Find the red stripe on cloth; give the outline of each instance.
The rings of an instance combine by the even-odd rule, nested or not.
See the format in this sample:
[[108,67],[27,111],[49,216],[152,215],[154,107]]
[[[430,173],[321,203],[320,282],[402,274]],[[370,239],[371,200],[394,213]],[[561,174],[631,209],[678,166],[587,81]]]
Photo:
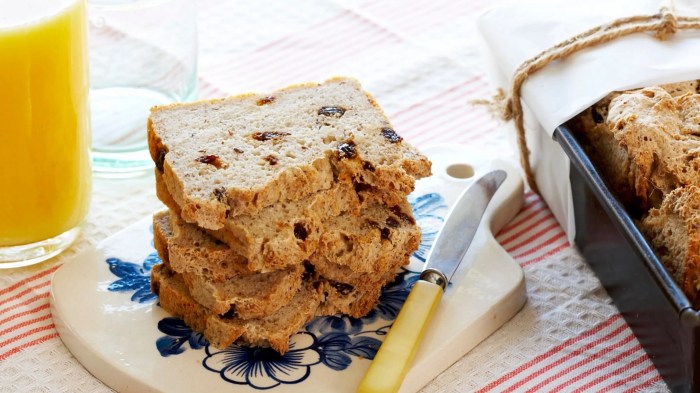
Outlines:
[[531,191],[528,191],[524,192],[523,197],[525,204],[523,205],[523,209],[524,209],[528,206],[532,206],[538,202],[542,202],[543,200],[538,195]]
[[[634,335],[630,330],[626,336],[614,343],[607,343],[604,348],[594,353],[556,373],[548,377],[536,385],[528,389],[525,393],[534,393],[539,391],[547,385],[565,376],[567,381],[552,390],[555,391],[561,391],[563,387],[572,386],[574,382],[580,379],[584,376],[591,373],[596,367],[606,367],[611,364],[613,364],[634,352],[640,349],[639,345],[622,353],[614,358],[595,367],[586,369],[581,374],[575,374],[575,371],[599,359],[608,353],[619,348],[635,339]],[[535,378],[572,359],[583,354],[585,349],[573,351],[555,362],[549,364],[527,377],[528,382]]]
[[467,96],[468,92],[478,90],[480,86],[486,86],[487,84],[480,75],[471,78],[463,82],[459,83],[410,105],[392,114],[391,117],[394,120],[406,121],[406,122],[420,119],[424,116],[434,111],[436,107],[439,107],[446,103],[451,103],[462,99]]
[[477,134],[468,135],[463,138],[456,139],[455,142],[466,144],[472,144],[488,136],[491,136],[496,131],[498,127],[496,124],[492,124],[490,127],[483,129]]
[[[512,253],[521,248],[523,248],[534,243],[537,240],[542,238],[552,232],[556,234],[553,236],[563,235],[563,231],[561,231],[559,224],[556,222],[552,222],[543,228],[532,234],[526,238],[519,241],[517,243],[511,244],[504,248],[507,252]],[[541,221],[536,222],[536,224],[525,229],[528,229],[524,232],[529,232],[535,229],[536,226],[550,220],[546,220],[546,219],[551,217],[545,217],[545,219]],[[518,255],[519,256],[523,256],[528,254]],[[552,240],[551,236],[548,240]]]
[[503,237],[511,235],[509,234],[519,227],[519,226],[524,225],[529,223],[529,221],[539,214],[543,212],[548,215],[552,214],[548,212],[545,205],[539,201],[533,201],[532,205],[524,208],[515,218],[496,235],[496,238],[501,242]]
[[417,135],[430,138],[431,139],[438,138],[449,141],[474,135],[482,132],[480,128],[494,121],[486,114],[478,114],[475,118],[469,119],[467,115],[461,111],[456,111],[453,107],[440,110],[436,110],[425,116],[421,122],[417,124],[406,122],[399,122],[397,128],[402,130],[406,129]]
[[625,391],[622,393],[629,393],[638,392],[652,385],[661,381],[662,381],[662,379],[661,375],[657,373],[657,374],[648,379],[648,380],[641,383],[640,384]]
[[4,341],[0,342],[0,348],[19,340],[20,340],[29,336],[36,333],[47,330],[53,329],[56,327],[52,322],[51,324],[42,326],[26,331],[19,335],[13,337]]
[[[621,374],[642,363],[649,360],[645,353],[632,361],[622,366],[579,387],[571,393],[578,393],[583,392],[610,379],[611,378]],[[596,391],[600,393],[609,391],[622,385],[632,380],[655,370],[653,364],[644,369],[623,379],[617,380],[612,384],[601,389],[596,389]]]
[[419,128],[428,124],[431,128],[438,128],[434,125],[442,123],[435,123],[435,119],[444,123],[451,121],[456,118],[468,124],[474,124],[476,120],[492,119],[490,114],[483,112],[469,111],[461,106],[452,105],[453,101],[460,101],[473,92],[483,88],[482,86],[476,85],[471,83],[458,86],[461,88],[450,92],[450,89],[444,91],[444,95],[439,98],[433,98],[428,104],[425,100],[409,112],[403,112],[404,116],[396,116],[392,117],[393,121],[403,124],[409,125],[414,128]]
[[50,304],[48,302],[32,309],[20,312],[12,315],[2,320],[0,320],[0,326],[17,318],[27,315],[39,312],[47,308],[49,308]]
[[211,98],[223,96],[228,94],[226,92],[220,89],[209,82],[201,78],[198,79],[199,85],[199,90],[200,98]]
[[[420,16],[425,10],[419,7],[423,5],[427,2],[411,2],[400,0],[386,0],[382,1],[374,1],[368,2],[356,8],[365,13],[370,12],[388,17],[391,16],[396,17],[399,9],[402,15],[408,13],[408,11]],[[454,5],[454,0],[449,0],[448,4]],[[408,7],[413,6],[413,9]],[[383,15],[385,13],[390,15]]]
[[[447,119],[440,119],[439,114],[435,114],[433,118],[434,122],[428,122],[421,126],[416,126],[399,123],[398,129],[402,130],[401,133],[417,144],[431,142],[435,143],[439,142],[458,143],[462,140],[473,140],[475,136],[488,133],[481,130],[476,127],[471,126],[460,118],[459,115],[454,115]],[[403,131],[408,129],[408,133]]]
[[559,231],[542,242],[530,248],[525,251],[515,255],[513,257],[517,259],[521,259],[526,256],[531,255],[537,252],[542,250],[558,241],[566,238],[564,231]]
[[415,127],[411,125],[399,123],[396,129],[400,129],[402,134],[417,144],[428,143],[447,143],[454,144],[462,141],[473,140],[482,136],[491,135],[490,130],[482,130],[477,127],[473,127],[460,119],[458,115],[455,115],[450,119],[443,121],[439,119],[437,113],[434,118],[435,123],[428,123],[421,126]]
[[388,19],[393,23],[398,20],[404,20],[413,17],[419,18],[432,10],[437,9],[442,10],[448,5],[454,7],[455,1],[449,0],[441,2],[434,0],[430,2],[383,1],[377,1],[360,8],[362,12],[370,12],[376,15],[393,15]]
[[527,200],[534,199],[541,199],[541,197],[532,191],[526,191],[524,194],[524,198]]
[[[270,74],[262,75],[261,83],[271,80],[277,84],[288,84],[298,80],[316,80],[326,71],[333,73],[333,68],[329,68],[365,50],[381,45],[400,42],[395,36],[373,36],[368,33],[366,38],[359,36],[353,35],[352,40],[356,39],[363,42],[352,45],[347,45],[342,48],[342,51],[333,51],[328,55],[323,57],[322,61],[316,61],[312,63],[308,63],[309,53],[305,52],[299,56],[299,61],[291,68],[287,68],[289,63],[284,65],[285,68],[284,73],[280,73],[276,70],[270,70]],[[281,76],[279,78],[272,78],[271,75]]]
[[622,317],[619,313],[610,317],[593,328],[578,335],[562,343],[539,355],[496,380],[491,382],[476,392],[486,392],[493,389],[498,386],[511,379],[533,366],[544,361],[559,352],[589,337],[593,336],[613,324],[620,321]]
[[[47,280],[43,282],[35,285],[31,287],[29,287],[22,291],[14,294],[10,297],[4,299],[0,301],[0,305],[3,305],[15,300],[19,299],[25,295],[30,293],[37,289],[39,289],[51,285],[51,280]],[[4,310],[0,310],[1,315]]]
[[[0,331],[0,337],[1,337],[11,332],[31,325],[51,318],[51,313],[32,319],[27,320],[14,325]],[[7,344],[7,340],[0,345],[1,347]]]
[[453,92],[457,91],[461,88],[483,79],[483,76],[478,75],[458,84],[452,86],[438,93],[420,101],[412,104],[398,111],[391,114],[390,116],[392,119],[399,118],[405,115],[405,114],[409,114],[414,110],[427,102],[430,102],[440,98],[441,97],[446,94],[450,94]]
[[387,20],[389,26],[403,33],[421,33],[427,31],[430,27],[439,26],[444,26],[455,19],[468,15],[474,15],[484,7],[480,4],[461,2],[462,8],[459,3],[452,0],[442,2],[421,2],[426,6],[421,8],[417,7],[410,9],[410,13],[405,9],[409,2],[393,3],[382,3],[386,5],[382,8],[373,10],[368,7],[367,10],[371,10],[375,15],[397,15]]
[[414,118],[400,120],[399,123],[409,125],[413,128],[432,129],[430,130],[444,128],[448,125],[456,124],[459,125],[458,129],[462,131],[467,128],[477,128],[494,120],[490,114],[478,112],[467,112],[462,108],[446,105],[435,104],[437,105],[424,106],[426,113],[422,113]]
[[26,278],[6,288],[0,290],[0,296],[4,295],[18,288],[23,286],[28,283],[43,277],[52,273],[62,265],[57,265],[32,276]]
[[48,291],[39,294],[31,298],[24,300],[24,301],[3,309],[0,309],[0,315],[1,315],[6,312],[16,309],[22,306],[25,306],[35,301],[40,300],[44,298],[48,298],[49,294],[49,292]]
[[526,192],[523,197],[524,203],[520,210],[510,222],[500,230],[496,236],[497,238],[506,235],[507,233],[526,221],[543,209],[545,205],[541,201],[539,198],[529,198]]
[[[277,50],[256,51],[247,56],[242,56],[237,62],[209,68],[208,74],[214,74],[225,79],[244,76],[248,84],[270,88],[283,84],[288,84],[303,79],[314,79],[315,73],[320,69],[362,51],[380,44],[391,42],[402,42],[401,38],[386,30],[383,27],[354,14],[347,14],[351,17],[342,19],[325,29],[317,30],[313,27],[287,37],[285,47]],[[341,46],[329,44],[334,42],[342,42]]]
[[483,133],[483,131],[490,131],[496,127],[493,127],[499,124],[490,114],[484,113],[480,113],[478,117],[475,118],[470,121],[464,121],[460,118],[454,119],[458,121],[461,127],[457,127],[451,132],[447,132],[443,134],[448,138],[455,136],[456,133],[461,131],[463,132],[466,128],[467,132],[462,134],[463,135]]
[[[567,361],[576,356],[580,355],[593,348],[594,348],[602,343],[607,343],[620,334],[629,329],[627,325],[623,324],[617,328],[605,335],[597,338],[580,347],[573,350],[560,358],[556,358],[553,362],[546,364],[537,370],[525,376],[519,381],[505,389],[505,391],[515,392],[520,387],[526,384],[545,372]],[[632,339],[633,335],[629,333],[629,338]]]
[[[342,11],[316,24],[308,26],[306,30],[312,31],[317,29],[320,30],[325,26],[334,22],[338,19],[344,18],[355,13],[345,7]],[[254,52],[266,52],[279,46],[285,47],[289,45],[288,41],[296,35],[287,35],[285,36],[270,42],[254,50]]]
[[0,353],[0,361],[1,361],[21,351],[22,350],[38,344],[42,343],[51,339],[57,338],[59,337],[58,333],[54,332],[54,333],[49,334],[23,344],[19,346],[13,348],[3,353]]
[[[508,244],[512,243],[522,236],[526,234],[531,232],[537,226],[553,219],[553,217],[551,213],[543,208],[544,209],[540,210],[546,213],[540,217],[534,219],[537,215],[538,211],[534,211],[530,216],[531,220],[522,223],[528,225],[519,230],[509,235],[507,238],[499,239],[499,243],[505,248],[506,248]],[[549,225],[552,227],[552,224]]]
[[639,343],[631,348],[604,362],[587,369],[573,377],[568,376],[565,382],[551,389],[553,391],[562,391],[565,387],[576,386],[575,383],[599,371],[607,368],[612,365],[622,361],[637,352],[643,350]]
[[523,260],[518,261],[519,265],[523,268],[527,266],[541,261],[560,252],[566,248],[570,247],[570,244],[567,240],[566,242],[557,246],[546,253],[539,256],[530,260],[521,261]]
[[[347,40],[352,44],[342,46],[341,48],[329,49],[327,54],[320,53],[314,48],[312,54],[310,50],[302,50],[290,51],[288,56],[278,61],[266,61],[260,66],[247,72],[240,71],[240,75],[247,75],[246,80],[248,84],[263,86],[269,89],[281,85],[287,85],[300,80],[314,80],[318,78],[324,69],[364,50],[383,44],[400,42],[400,38],[390,35],[378,35],[369,30],[361,29],[359,34],[348,34]],[[328,40],[341,40],[345,37],[330,36]]]

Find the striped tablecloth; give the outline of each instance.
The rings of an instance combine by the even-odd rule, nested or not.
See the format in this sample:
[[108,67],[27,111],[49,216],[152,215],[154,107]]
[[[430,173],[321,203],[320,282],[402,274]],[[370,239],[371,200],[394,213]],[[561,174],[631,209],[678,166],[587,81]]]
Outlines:
[[[420,148],[440,142],[476,145],[492,156],[516,157],[501,126],[482,108],[468,105],[469,98],[489,97],[493,90],[485,76],[473,21],[489,2],[478,0],[420,0],[331,1],[315,0],[255,2],[199,0],[200,53],[199,70],[200,97],[211,97],[247,91],[264,91],[303,81],[320,81],[334,75],[354,75],[371,92],[393,121],[394,128],[406,139]],[[528,301],[522,310],[509,322],[430,383],[423,392],[582,391],[667,391],[664,382],[590,269],[570,243],[545,204],[537,195],[527,192],[521,213],[498,235],[498,240],[522,267],[526,276]],[[102,392],[111,390],[92,376],[74,359],[58,337],[49,311],[48,296],[52,273],[71,255],[103,239],[163,206],[155,197],[153,178],[149,177],[127,180],[95,180],[93,201],[84,232],[78,243],[64,254],[38,266],[0,272],[0,392]]]

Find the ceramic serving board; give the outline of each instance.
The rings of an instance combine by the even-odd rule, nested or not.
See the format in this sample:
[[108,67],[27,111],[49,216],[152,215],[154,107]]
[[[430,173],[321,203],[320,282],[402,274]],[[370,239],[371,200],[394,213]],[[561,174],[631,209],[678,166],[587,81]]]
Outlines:
[[119,392],[186,392],[201,391],[252,392],[258,390],[277,392],[354,392],[422,268],[427,253],[450,208],[464,189],[489,170],[499,168],[508,171],[508,177],[493,199],[469,250],[447,289],[431,323],[401,390],[407,392],[418,390],[510,319],[525,303],[525,284],[521,268],[494,239],[495,235],[522,207],[523,184],[518,171],[509,163],[490,160],[475,149],[450,146],[438,146],[423,150],[433,163],[433,176],[417,182],[415,190],[409,197],[417,223],[422,227],[422,241],[407,267],[401,269],[395,281],[384,289],[378,306],[366,317],[359,319],[337,316],[316,318],[290,339],[290,350],[283,357],[269,349],[248,348],[234,345],[222,350],[209,346],[200,334],[193,332],[178,319],[172,317],[158,306],[157,297],[149,290],[151,266],[160,261],[153,247],[151,218],[147,217],[69,260],[56,272],[52,283],[50,301],[54,322],[62,340],[78,360],[95,376]]

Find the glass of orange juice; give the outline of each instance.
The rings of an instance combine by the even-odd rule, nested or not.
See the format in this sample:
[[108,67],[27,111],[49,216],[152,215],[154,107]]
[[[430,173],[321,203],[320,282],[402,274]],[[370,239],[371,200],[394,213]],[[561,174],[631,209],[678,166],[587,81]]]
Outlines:
[[0,0],[0,103],[0,268],[24,266],[42,261],[58,254],[72,244],[77,237],[88,210],[91,186],[89,109],[88,104],[88,74],[86,0]]

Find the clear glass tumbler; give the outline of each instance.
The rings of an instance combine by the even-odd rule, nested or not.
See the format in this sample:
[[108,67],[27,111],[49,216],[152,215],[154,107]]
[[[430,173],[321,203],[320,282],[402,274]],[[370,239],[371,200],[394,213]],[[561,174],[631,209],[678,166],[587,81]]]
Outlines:
[[63,251],[76,239],[88,210],[91,188],[89,102],[86,5],[85,0],[0,0],[0,115],[0,268],[25,266],[45,260]]
[[93,172],[108,177],[127,177],[141,174],[154,166],[148,153],[146,130],[149,110],[152,106],[194,99],[196,91],[197,49],[196,0],[88,0],[89,8],[90,77],[91,81],[90,101],[93,138],[92,143]]

